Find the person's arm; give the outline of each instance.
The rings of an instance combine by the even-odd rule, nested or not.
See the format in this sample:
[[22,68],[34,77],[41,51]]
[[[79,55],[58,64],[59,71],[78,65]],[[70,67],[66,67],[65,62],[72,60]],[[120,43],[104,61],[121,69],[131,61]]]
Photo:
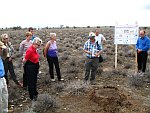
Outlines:
[[21,42],[19,48],[19,55],[22,56],[23,54],[23,48],[24,50],[23,42]]
[[138,38],[136,45],[136,50],[138,50],[139,46],[139,40]]
[[142,51],[146,51],[149,50],[150,44],[150,40],[148,38],[146,41],[146,44],[142,50]]
[[105,42],[106,40],[106,39],[102,34],[102,41]]
[[88,54],[92,54],[92,52],[88,51],[87,46],[88,46],[88,42],[87,41],[84,45],[83,52]]
[[9,60],[10,61],[14,58],[13,54],[14,56],[14,49],[12,44],[10,43],[12,42],[8,42],[9,46],[11,50],[11,52]]
[[50,42],[46,42],[48,43],[45,45],[44,53],[44,57],[46,57],[50,44]]
[[88,54],[92,54],[93,53],[87,50],[83,50],[84,52]]

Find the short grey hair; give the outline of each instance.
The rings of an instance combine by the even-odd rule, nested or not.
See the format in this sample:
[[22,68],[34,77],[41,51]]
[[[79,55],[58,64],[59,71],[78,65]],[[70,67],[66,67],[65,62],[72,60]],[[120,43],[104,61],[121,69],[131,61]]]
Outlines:
[[57,35],[56,34],[56,33],[50,33],[50,38]]
[[34,37],[33,44],[38,44],[39,42],[41,46],[42,43],[42,40],[38,37],[36,37],[35,39]]

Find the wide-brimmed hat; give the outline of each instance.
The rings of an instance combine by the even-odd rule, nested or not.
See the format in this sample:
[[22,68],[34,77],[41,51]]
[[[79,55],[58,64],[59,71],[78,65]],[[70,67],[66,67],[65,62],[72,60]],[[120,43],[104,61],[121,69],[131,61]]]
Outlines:
[[88,38],[94,38],[96,36],[94,32],[90,32]]
[[0,48],[5,49],[6,49],[6,47],[3,42],[0,41]]

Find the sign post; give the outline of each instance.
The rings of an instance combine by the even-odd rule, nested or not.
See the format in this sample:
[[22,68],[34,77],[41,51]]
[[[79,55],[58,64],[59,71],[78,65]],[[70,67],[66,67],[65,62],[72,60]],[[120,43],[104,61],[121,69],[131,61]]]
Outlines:
[[114,41],[115,47],[115,68],[117,68],[117,45],[120,44],[124,45],[122,44],[127,45],[133,44],[135,45],[137,41],[138,37],[138,31],[139,29],[137,21],[135,24],[131,25],[128,24],[124,25],[120,25],[117,23],[115,27],[115,37]]

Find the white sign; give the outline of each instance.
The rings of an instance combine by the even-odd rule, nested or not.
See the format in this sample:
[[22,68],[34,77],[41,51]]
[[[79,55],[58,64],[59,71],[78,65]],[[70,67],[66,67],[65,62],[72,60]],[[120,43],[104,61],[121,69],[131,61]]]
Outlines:
[[134,24],[136,25],[116,25],[115,28],[115,35],[114,44],[136,44],[138,37],[138,31],[139,29],[138,24]]

